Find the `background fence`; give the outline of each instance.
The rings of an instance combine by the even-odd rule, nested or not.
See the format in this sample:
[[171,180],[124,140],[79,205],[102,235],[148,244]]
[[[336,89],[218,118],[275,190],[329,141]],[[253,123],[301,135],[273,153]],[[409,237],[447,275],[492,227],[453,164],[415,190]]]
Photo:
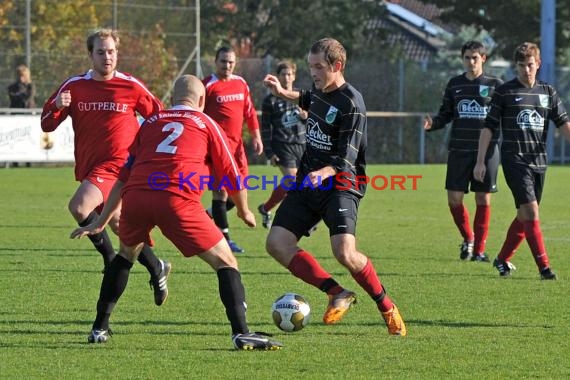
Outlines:
[[[425,113],[437,113],[444,88],[449,78],[462,72],[461,66],[432,63],[421,64],[402,60],[392,61],[384,59],[359,60],[349,56],[345,76],[364,96],[369,115],[368,158],[369,163],[440,163],[446,161],[449,129],[426,134],[421,130],[422,118]],[[213,71],[213,52],[200,52],[198,43],[199,39],[198,19],[194,0],[168,2],[169,6],[157,6],[153,0],[129,1],[96,0],[89,3],[98,18],[98,25],[113,25],[121,30],[121,47],[118,69],[131,72],[145,82],[158,97],[165,98],[176,75],[183,73],[206,75]],[[68,77],[85,71],[90,65],[84,46],[85,35],[91,24],[78,16],[65,19],[65,25],[55,23],[33,24],[34,19],[32,14],[32,24],[37,36],[52,33],[38,44],[29,53],[33,79],[37,89],[36,105],[41,106],[52,92]],[[28,54],[13,47],[19,42],[8,37],[14,32],[23,33],[26,27],[25,4],[30,1],[13,0],[18,16],[14,25],[0,24],[0,32],[4,33],[0,41],[0,91],[4,90],[4,96],[0,95],[0,108],[8,106],[7,86],[14,81],[14,68],[17,63],[25,62]],[[272,72],[279,57],[268,56],[262,59],[238,59],[237,73],[243,76],[249,83],[258,111],[267,92],[261,83],[265,73]],[[570,146],[554,131],[550,154],[551,161],[564,163],[570,160]],[[570,109],[570,68],[559,67],[556,71],[556,86],[566,106]],[[485,67],[488,73],[507,79],[513,78],[513,72],[502,62],[496,66],[491,56]],[[311,84],[306,62],[298,59],[297,84],[298,88],[309,88]],[[1,131],[8,128],[9,118],[0,118],[0,152],[6,152],[9,136]],[[58,40],[58,32],[63,28],[72,28],[77,38],[72,40]],[[158,51],[167,53],[168,63],[153,71],[153,61],[159,61],[164,55],[157,56]],[[46,11],[59,6],[57,0],[34,1],[35,5],[45,5]],[[139,44],[142,35],[145,54],[133,54],[133,45]],[[264,163],[264,157],[256,157],[249,149],[249,158],[251,163]],[[39,123],[30,130],[41,132]],[[186,27],[180,32],[180,22]],[[44,49],[53,43],[54,49]],[[177,18],[170,17],[175,11]],[[248,137],[246,132],[244,136],[247,144]],[[75,13],[84,11],[76,8]]]

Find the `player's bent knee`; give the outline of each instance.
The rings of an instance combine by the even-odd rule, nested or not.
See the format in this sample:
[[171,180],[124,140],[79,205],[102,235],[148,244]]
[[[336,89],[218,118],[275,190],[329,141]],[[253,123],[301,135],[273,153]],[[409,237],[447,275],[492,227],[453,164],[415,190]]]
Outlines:
[[265,247],[267,252],[272,256],[274,256],[279,255],[280,251],[282,251],[284,247],[283,241],[280,239],[279,234],[273,233],[273,228],[268,235],[266,239],[266,242]]
[[77,203],[72,200],[72,201],[69,202],[68,206],[68,210],[73,217],[77,222],[81,222],[85,220],[93,210],[89,210],[85,207],[83,207],[83,205]]
[[233,268],[237,270],[238,266],[237,260],[233,254],[226,240],[223,239],[214,246],[208,250],[197,255],[206,262],[215,270],[225,267],[229,267]]
[[136,262],[141,251],[143,247],[144,243],[140,243],[134,246],[128,246],[124,245],[121,241],[120,246],[120,248],[118,254],[120,255],[127,260],[132,263]]
[[283,266],[287,267],[292,259],[298,251],[297,241],[292,233],[282,228],[283,231],[276,230],[276,228],[272,228],[266,240],[266,251]]

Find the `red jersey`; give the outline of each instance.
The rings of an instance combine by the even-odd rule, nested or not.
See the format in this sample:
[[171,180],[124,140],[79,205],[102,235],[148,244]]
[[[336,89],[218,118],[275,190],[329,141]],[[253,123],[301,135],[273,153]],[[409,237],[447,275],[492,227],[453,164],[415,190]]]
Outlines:
[[131,148],[128,162],[121,171],[119,179],[125,183],[123,193],[131,189],[142,190],[161,190],[170,192],[189,199],[198,199],[203,191],[208,189],[207,184],[214,181],[210,175],[209,164],[218,178],[224,178],[229,194],[240,190],[238,169],[224,131],[206,114],[186,106],[175,106],[152,116],[144,122],[136,139]]
[[204,112],[214,119],[224,130],[229,138],[234,144],[242,142],[242,131],[244,119],[250,131],[254,131],[259,129],[259,124],[256,111],[250,93],[249,88],[245,80],[241,76],[233,75],[227,80],[221,80],[214,73],[203,80],[203,83],[206,89],[206,99]]
[[[48,132],[55,130],[62,121],[69,115],[72,119],[72,125],[74,130],[75,158],[75,176],[78,181],[85,179],[91,170],[103,163],[117,174],[128,156],[128,149],[137,133],[139,128],[136,112],[146,118],[162,109],[162,103],[139,80],[125,73],[116,72],[112,79],[103,81],[93,80],[93,73],[91,69],[85,74],[67,79],[49,99],[44,106],[41,118],[41,126],[43,131]],[[71,92],[71,106],[59,110],[57,109],[55,100],[58,94],[67,90]]]

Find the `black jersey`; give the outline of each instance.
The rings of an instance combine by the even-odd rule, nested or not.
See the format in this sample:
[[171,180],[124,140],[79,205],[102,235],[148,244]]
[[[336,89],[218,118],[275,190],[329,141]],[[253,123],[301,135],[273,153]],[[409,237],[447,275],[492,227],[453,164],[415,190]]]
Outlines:
[[352,187],[345,191],[350,191],[360,197],[364,195],[366,188],[364,181],[357,181],[356,176],[365,176],[365,153],[367,145],[367,125],[366,110],[362,95],[351,85],[346,83],[334,91],[327,93],[314,89],[310,91],[300,91],[299,105],[304,109],[309,111],[307,122],[307,138],[306,151],[302,158],[297,181],[302,181],[308,173],[329,166],[334,167],[337,173],[343,173],[345,177],[353,183]]
[[[436,130],[445,127],[445,125],[452,121],[451,135],[449,143],[449,150],[460,151],[477,151],[480,132],[483,127],[489,104],[496,87],[504,83],[500,79],[482,74],[473,80],[468,79],[465,74],[451,78],[448,83],[445,90],[441,106],[438,113],[433,119],[432,130]],[[498,139],[498,132],[492,138],[491,145],[496,144]]]
[[305,144],[306,140],[306,121],[300,119],[299,106],[272,95],[268,95],[264,100],[262,106],[261,129],[261,135],[264,147],[265,154],[268,159],[273,156],[273,152],[272,145],[279,144]]
[[549,120],[552,120],[557,128],[569,120],[567,113],[555,89],[547,83],[537,81],[531,89],[526,87],[516,78],[496,89],[490,107],[489,113],[485,121],[485,127],[495,131],[501,129],[503,138],[501,146],[501,156],[510,162],[521,163],[526,165],[538,172],[545,172],[547,164],[546,142]]

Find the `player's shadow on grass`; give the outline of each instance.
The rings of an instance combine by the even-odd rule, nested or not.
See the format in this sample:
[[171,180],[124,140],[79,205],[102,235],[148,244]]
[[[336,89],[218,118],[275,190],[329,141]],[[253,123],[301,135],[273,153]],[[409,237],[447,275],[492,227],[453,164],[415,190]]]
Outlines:
[[[38,320],[34,319],[26,320],[18,319],[20,320],[0,320],[0,333],[21,334],[68,333],[75,333],[71,331],[62,331],[60,325],[79,325],[92,326],[93,320]],[[218,322],[212,321],[204,322],[188,320],[184,321],[152,320],[142,320],[133,321],[123,320],[111,322],[113,326],[139,326],[146,331],[148,326],[158,327],[162,326],[170,328],[178,326],[180,327],[189,326],[207,326],[205,327],[218,326],[228,328],[230,323],[222,321]],[[42,327],[36,330],[28,327],[24,328],[18,328],[22,325],[28,326],[35,325]],[[46,330],[45,326],[54,326],[53,332]],[[168,331],[161,332],[165,334],[171,333]]]

